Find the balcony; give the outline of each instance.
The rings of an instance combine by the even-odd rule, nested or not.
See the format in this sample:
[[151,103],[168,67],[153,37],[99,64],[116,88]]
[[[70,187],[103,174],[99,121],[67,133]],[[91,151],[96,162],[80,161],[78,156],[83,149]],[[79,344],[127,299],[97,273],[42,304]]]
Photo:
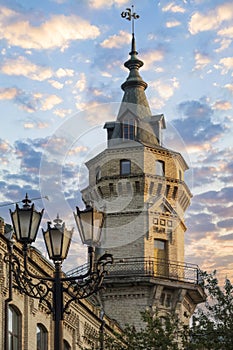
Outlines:
[[128,258],[123,259],[118,259],[114,260],[114,264],[109,267],[109,272],[108,277],[122,276],[134,277],[132,276],[142,277],[165,278],[163,279],[175,280],[183,282],[187,282],[197,284],[201,283],[200,275],[200,271],[197,265],[192,264],[182,263],[158,259]]
[[[129,258],[125,258],[123,259],[114,259],[114,263],[108,269],[109,273],[105,276],[104,283],[107,287],[108,284],[112,285],[129,284],[133,284],[135,285],[139,283],[154,284],[158,284],[170,288],[181,288],[186,290],[190,298],[197,304],[205,301],[206,297],[203,286],[199,267],[195,264],[183,263],[159,259]],[[70,276],[74,274],[83,274],[88,270],[88,265],[86,264],[68,272],[67,275]]]
[[[198,266],[194,264],[182,263],[177,262],[158,259],[130,258],[126,258],[122,259],[114,259],[113,265],[109,266],[109,272],[106,278],[113,277],[118,277],[122,276],[133,277],[133,276],[140,277],[147,277],[162,278],[166,279],[192,283],[200,285],[202,281],[200,277],[200,270]],[[67,272],[67,276],[71,276],[75,274],[85,274],[88,269],[88,263],[77,268],[71,270]]]

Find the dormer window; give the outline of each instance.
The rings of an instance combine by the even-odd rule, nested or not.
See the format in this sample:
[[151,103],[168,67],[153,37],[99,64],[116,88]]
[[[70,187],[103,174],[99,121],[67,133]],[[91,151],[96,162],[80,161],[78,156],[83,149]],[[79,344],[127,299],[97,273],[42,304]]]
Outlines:
[[136,122],[134,118],[128,117],[123,120],[122,129],[123,127],[122,133],[123,139],[128,140],[135,140],[136,130]]

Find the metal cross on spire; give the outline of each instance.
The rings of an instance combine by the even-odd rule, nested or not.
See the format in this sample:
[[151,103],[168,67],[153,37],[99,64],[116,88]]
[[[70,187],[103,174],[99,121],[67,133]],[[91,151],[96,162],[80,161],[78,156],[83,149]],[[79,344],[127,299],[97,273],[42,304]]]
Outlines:
[[124,18],[125,18],[130,21],[132,20],[132,33],[134,36],[134,20],[138,19],[140,16],[135,13],[137,12],[134,12],[134,5],[131,6],[132,9],[128,8],[127,7],[125,12],[124,10],[121,14],[121,17]]

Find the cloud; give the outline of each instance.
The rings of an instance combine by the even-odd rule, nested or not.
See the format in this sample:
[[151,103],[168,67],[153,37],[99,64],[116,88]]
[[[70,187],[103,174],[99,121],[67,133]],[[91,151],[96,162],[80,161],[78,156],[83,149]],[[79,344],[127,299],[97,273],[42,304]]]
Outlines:
[[215,48],[215,52],[219,53],[219,52],[223,51],[229,47],[232,41],[231,39],[225,39],[227,38],[219,39],[219,38],[215,40],[215,42],[219,42],[220,43],[220,47],[216,49]]
[[220,36],[225,36],[223,37],[233,38],[233,26],[232,26],[230,27],[228,27],[220,30],[216,33]]
[[[202,269],[210,271],[216,269],[220,275],[225,277],[226,273],[232,277],[232,255],[233,235],[232,231],[233,223],[232,215],[233,205],[233,187],[229,186],[218,191],[214,190],[207,191],[193,197],[192,204],[188,211],[188,217],[186,221],[188,229],[186,235],[186,257],[192,261],[199,261],[199,265]],[[212,184],[211,175],[209,178],[209,183]]]
[[[231,218],[227,218],[229,219],[221,220],[217,223],[217,225],[218,227],[232,230],[233,226],[233,219]],[[228,239],[232,239],[233,241],[233,234],[229,235],[228,234]],[[225,237],[226,240],[226,236],[222,236]]]
[[30,121],[26,122],[25,122],[23,126],[24,126],[25,129],[44,129],[48,127],[49,125],[48,123],[44,122],[39,122],[41,121],[35,122],[30,122],[32,121],[28,122]]
[[54,88],[59,89],[59,90],[63,88],[64,84],[61,83],[55,80],[49,80],[49,82]]
[[224,84],[224,88],[226,88],[231,92],[233,93],[233,84],[226,84],[225,86]]
[[9,156],[12,151],[12,148],[8,141],[4,140],[5,139],[0,139],[0,159],[1,165],[7,165],[10,161],[10,160]]
[[213,111],[211,107],[204,101],[186,101],[178,104],[178,113],[182,115],[180,118],[173,120],[173,124],[175,128],[179,131],[187,147],[197,146],[196,152],[197,150],[200,154],[201,148],[205,148],[206,143],[209,149],[208,143],[209,144],[218,140],[219,140],[221,136],[224,131],[224,123],[214,123],[211,118],[213,115]]
[[164,57],[164,53],[163,50],[156,49],[158,50],[152,50],[144,52],[141,55],[140,53],[140,58],[144,63],[143,69],[146,70],[150,70],[157,67],[155,67],[155,62],[157,62],[162,61]]
[[62,50],[66,49],[72,40],[79,40],[94,39],[99,36],[100,32],[98,28],[87,21],[78,16],[74,15],[67,16],[63,15],[56,15],[52,16],[46,21],[39,25],[32,25],[26,15],[21,14],[4,7],[0,8],[0,39],[5,39],[10,46],[17,46],[26,49],[34,49],[36,50],[60,48]]
[[225,187],[220,190],[212,190],[208,191],[196,196],[196,199],[204,204],[208,204],[209,206],[209,212],[211,212],[211,208],[216,204],[220,204],[230,206],[228,205],[233,204],[233,187],[231,186],[227,186],[229,187]]
[[181,13],[184,13],[185,11],[186,10],[182,7],[178,5],[177,5],[173,2],[171,3],[170,3],[162,8],[162,11],[165,12]]
[[74,76],[74,70],[70,69],[60,68],[55,72],[55,75],[59,78],[67,77],[71,77]]
[[232,1],[228,3],[219,5],[215,9],[211,10],[207,13],[203,13],[197,12],[193,14],[189,23],[189,32],[193,35],[194,35],[200,32],[212,30],[217,29],[223,22],[232,20],[233,18],[233,6]]
[[62,118],[63,118],[71,114],[72,113],[72,109],[57,109],[52,113],[54,114]]
[[181,22],[180,22],[176,20],[172,21],[166,22],[166,27],[169,28],[173,28],[181,25]]
[[85,154],[88,150],[89,149],[85,146],[78,146],[74,147],[68,151],[68,155],[71,156],[75,155],[76,157],[76,155],[82,153],[80,154]]
[[14,88],[0,88],[0,100],[10,100],[14,99],[17,95],[18,93],[18,89]]
[[26,122],[25,124],[24,122],[24,128],[27,129],[33,129],[35,127],[34,123],[30,122]]
[[201,52],[196,52],[195,55],[195,65],[194,70],[200,70],[207,66],[211,61],[209,57],[206,55],[199,53]]
[[34,80],[41,81],[45,80],[49,78],[53,75],[53,73],[51,69],[46,67],[36,65],[28,60],[28,59],[22,56],[20,56],[16,59],[8,59],[3,62],[1,66],[1,72],[7,75],[24,76],[30,79]]
[[27,93],[24,91],[20,89],[16,88],[0,88],[0,100],[12,100],[20,109],[25,111],[29,113],[31,113],[36,111],[39,105],[39,100],[42,98],[41,94],[36,94]]
[[223,68],[223,73],[225,72],[229,72],[227,71],[233,69],[233,57],[224,57],[226,58],[222,58],[220,61],[220,65],[221,64],[224,66],[225,70]]
[[15,142],[15,151],[18,159],[20,159],[21,163],[21,169],[27,172],[28,173],[38,173],[38,170],[40,166],[40,164],[42,152],[41,150],[36,150],[36,149],[33,145],[33,144],[30,140],[24,141],[19,140]]
[[172,96],[173,96],[175,90],[179,88],[179,81],[175,77],[171,79],[170,78],[167,82],[163,79],[157,80],[153,82],[150,83],[150,88],[153,88],[159,95],[161,99],[167,100]]
[[[80,76],[79,80],[76,82],[75,86],[76,90],[77,88],[79,92],[81,92],[85,91],[87,83],[86,78],[86,77],[85,73],[81,73]],[[76,93],[76,92],[77,91],[73,92]]]
[[232,104],[228,101],[216,101],[213,106],[214,109],[219,110],[228,110],[232,109]]
[[106,0],[90,0],[89,5],[89,6],[94,8],[97,9],[101,8],[112,7],[114,5],[118,7],[122,7],[124,4],[128,4],[128,0],[108,0],[106,3]]
[[131,37],[130,33],[126,32],[121,30],[118,35],[114,34],[116,35],[111,36],[107,39],[106,39],[100,44],[102,47],[111,49],[114,48],[120,48],[124,45],[130,43]]
[[43,111],[51,110],[54,106],[61,103],[62,101],[62,99],[56,95],[51,95],[47,97],[46,97],[42,103],[41,108],[39,108]]

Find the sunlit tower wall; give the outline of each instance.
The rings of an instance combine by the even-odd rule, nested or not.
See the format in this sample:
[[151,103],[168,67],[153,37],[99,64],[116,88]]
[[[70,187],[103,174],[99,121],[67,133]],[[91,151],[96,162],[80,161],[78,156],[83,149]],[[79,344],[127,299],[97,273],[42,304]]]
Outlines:
[[184,180],[184,174],[188,167],[182,155],[176,151],[165,148],[162,142],[162,132],[166,127],[164,114],[152,115],[145,93],[147,86],[139,74],[139,70],[143,63],[137,56],[135,39],[133,34],[129,61],[124,64],[129,70],[129,75],[121,87],[124,93],[116,121],[106,123],[104,127],[107,131],[108,144],[106,149],[86,163],[89,173],[89,185],[82,192],[84,202],[105,211],[105,221],[101,248],[113,254],[115,261],[104,283],[105,288],[101,293],[101,299],[105,312],[122,326],[128,323],[140,328],[143,324],[139,313],[146,310],[157,311],[162,315],[175,313],[187,324],[197,304],[204,301],[205,297],[204,292],[199,282],[199,267],[184,262],[184,237],[186,229],[184,215],[192,196],[189,189]]

